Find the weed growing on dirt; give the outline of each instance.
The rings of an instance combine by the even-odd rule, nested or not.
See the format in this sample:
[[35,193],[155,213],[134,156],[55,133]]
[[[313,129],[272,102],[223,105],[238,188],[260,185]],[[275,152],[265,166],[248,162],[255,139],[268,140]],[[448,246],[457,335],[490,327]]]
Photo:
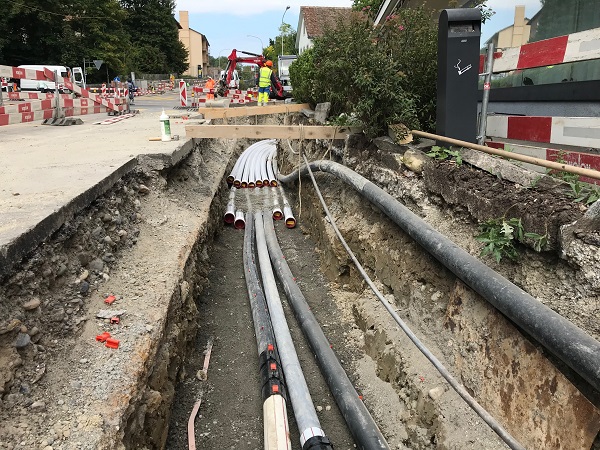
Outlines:
[[433,146],[427,154],[427,156],[437,160],[442,160],[453,159],[459,167],[462,163],[462,157],[459,151],[437,146]]
[[505,257],[514,261],[518,259],[519,255],[515,242],[523,242],[525,238],[532,240],[535,251],[539,252],[547,245],[547,234],[541,235],[534,233],[525,232],[520,218],[499,218],[497,219],[490,219],[479,226],[479,235],[475,238],[485,245],[479,256],[484,256],[491,254],[498,263]]
[[[594,203],[600,199],[600,188],[588,184],[580,181],[579,175],[574,174],[564,171],[548,170],[547,173],[551,176],[565,182],[570,185],[571,191],[567,194],[573,198],[575,202],[583,202],[587,205]],[[562,151],[557,154],[556,162],[563,164],[567,164],[566,157],[567,153]]]

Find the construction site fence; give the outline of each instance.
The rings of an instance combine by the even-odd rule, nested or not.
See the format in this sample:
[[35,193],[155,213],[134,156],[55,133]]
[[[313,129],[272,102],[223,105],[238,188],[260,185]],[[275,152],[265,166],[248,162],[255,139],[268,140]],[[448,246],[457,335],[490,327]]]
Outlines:
[[[33,121],[107,112],[111,114],[121,114],[129,111],[128,88],[123,89],[123,95],[110,98],[94,93],[77,85],[71,80],[58,76],[50,69],[36,70],[0,65],[0,77],[13,80],[19,80],[24,79],[54,82],[58,84],[61,89],[69,91],[73,94],[59,94],[57,99],[54,94],[44,94],[36,92],[0,92],[0,126]],[[7,101],[2,100],[6,97]]]

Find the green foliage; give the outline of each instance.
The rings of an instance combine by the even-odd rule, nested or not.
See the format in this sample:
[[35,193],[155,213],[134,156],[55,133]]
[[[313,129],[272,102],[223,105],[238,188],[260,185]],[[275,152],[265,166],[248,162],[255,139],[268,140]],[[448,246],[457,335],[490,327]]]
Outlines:
[[519,254],[515,245],[516,242],[522,242],[526,239],[532,239],[534,250],[540,252],[547,244],[547,234],[541,235],[534,233],[526,233],[523,228],[521,219],[517,218],[500,218],[488,220],[479,226],[479,235],[475,238],[485,245],[480,254],[481,257],[491,254],[497,262],[501,261],[504,256],[514,261],[518,259]]
[[453,159],[456,163],[459,167],[462,163],[462,157],[461,153],[457,150],[453,150],[446,148],[437,146],[433,146],[427,154],[427,156],[437,160],[442,160]]
[[347,20],[339,23],[336,29],[326,31],[324,36],[315,40],[313,49],[302,54],[289,70],[296,99],[311,103],[332,102],[331,115],[353,114],[364,124],[367,136],[372,137],[386,133],[388,124],[403,123],[409,127],[420,127],[432,131],[435,125],[437,30],[430,11],[423,8],[411,9],[402,8],[397,15],[391,16],[375,29],[366,15],[356,12]]
[[353,0],[353,4],[352,9],[356,11],[361,11],[368,14],[374,18],[377,14],[379,10],[384,2],[384,0]]
[[181,72],[186,69],[187,52],[179,41],[177,28],[173,13],[175,5],[174,0],[71,0],[67,2],[40,0],[16,0],[3,4],[0,20],[0,64],[14,66],[25,64],[63,64],[69,66],[83,66],[83,60],[102,59],[107,65],[99,71],[91,68],[88,72],[90,82],[106,80],[107,66],[110,76],[141,70],[153,73]]
[[[565,171],[560,171],[548,169],[547,173],[551,176],[567,183],[571,189],[568,194],[576,202],[583,202],[587,205],[594,203],[600,199],[600,188],[580,181],[579,175],[570,173]],[[563,151],[559,151],[557,157],[556,162],[563,164],[567,164],[566,158],[567,153]]]

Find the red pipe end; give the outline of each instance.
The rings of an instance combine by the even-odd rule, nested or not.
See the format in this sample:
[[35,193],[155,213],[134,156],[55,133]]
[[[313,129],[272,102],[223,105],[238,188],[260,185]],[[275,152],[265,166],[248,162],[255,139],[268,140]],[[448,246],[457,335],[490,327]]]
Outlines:
[[232,185],[234,181],[234,177],[232,176],[228,176],[226,180],[227,182],[230,186]]
[[277,181],[273,180],[273,182],[272,180],[270,184],[271,186],[272,187],[277,187],[278,185]]
[[263,182],[263,186],[267,187],[270,186],[269,180],[267,179],[266,178]]
[[247,188],[248,186],[249,185],[245,182],[242,182],[241,184],[241,188]]
[[240,230],[245,228],[245,221],[241,219],[239,219],[235,221],[234,226],[236,229]]
[[248,185],[248,188],[255,188],[255,184],[252,182],[251,181]]
[[239,188],[241,187],[241,184],[239,180],[235,180],[233,184],[234,187]]
[[256,183],[256,187],[260,188],[264,185],[263,184],[261,180],[257,180]]
[[293,218],[288,218],[285,223],[287,228],[290,229],[295,228],[296,224],[296,220]]
[[232,213],[226,213],[224,216],[224,222],[228,224],[233,224],[235,220],[235,215]]
[[283,218],[283,214],[279,211],[275,211],[274,213],[273,211],[273,218],[276,220],[281,220]]

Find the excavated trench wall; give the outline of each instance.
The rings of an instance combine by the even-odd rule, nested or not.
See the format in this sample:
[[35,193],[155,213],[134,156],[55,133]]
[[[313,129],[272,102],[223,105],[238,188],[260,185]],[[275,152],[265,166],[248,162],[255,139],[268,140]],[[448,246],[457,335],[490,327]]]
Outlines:
[[[545,350],[531,341],[508,320],[428,254],[396,225],[349,187],[328,174],[317,174],[317,179],[338,226],[359,260],[375,278],[402,318],[446,365],[473,396],[527,448],[591,449],[600,427],[598,395],[562,364],[548,360]],[[328,154],[386,190],[446,236],[475,256],[482,248],[474,238],[478,221],[499,217],[522,217],[527,229],[548,232],[549,250],[541,254],[521,246],[519,263],[485,261],[503,275],[598,339],[600,335],[596,321],[599,292],[597,288],[598,250],[592,238],[598,233],[579,205],[558,195],[555,184],[550,182],[548,190],[536,192],[472,167],[436,163],[412,150],[410,158],[420,160],[415,173],[402,164],[405,150],[385,140],[378,147],[350,138],[347,142],[304,144],[310,161]],[[454,416],[449,388],[429,363],[425,363],[393,322],[373,304],[362,280],[328,224],[309,178],[289,188],[295,191],[296,207],[301,209],[298,221],[318,242],[324,272],[343,289],[358,293],[352,303],[356,321],[364,333],[364,349],[377,363],[379,377],[392,385],[407,407],[402,416],[411,448],[466,448],[473,438],[468,436],[469,423]],[[289,173],[299,158],[284,144],[284,173]],[[587,244],[567,230],[576,229]],[[516,209],[508,215],[501,213],[508,208]],[[573,241],[577,241],[578,251],[572,252]]]
[[[10,421],[28,420],[41,431],[31,443],[62,441],[64,448],[91,449],[162,448],[165,443],[172,399],[182,364],[197,330],[199,313],[195,301],[207,284],[208,248],[221,223],[227,192],[224,177],[247,141],[197,141],[187,157],[173,165],[161,160],[147,160],[84,211],[67,223],[4,281],[0,295],[3,320],[0,324],[0,386],[2,396],[2,428]],[[415,244],[399,228],[347,187],[323,173],[317,176],[342,233],[400,314],[486,408],[529,448],[589,449],[600,425],[597,410],[545,356],[543,350],[526,339],[514,326]],[[318,241],[323,270],[345,293],[338,301],[348,303],[362,332],[363,350],[377,363],[378,376],[393,387],[403,408],[395,412],[405,425],[400,438],[414,449],[494,447],[471,430],[475,420],[455,413],[467,409],[373,300],[329,227],[308,180],[303,180],[301,190],[289,193],[296,199],[299,223]],[[520,263],[492,266],[597,338],[600,334],[595,318],[598,307],[597,249],[594,245],[596,219],[575,214],[571,233],[559,226],[570,218],[563,208],[563,219],[552,222],[551,243],[566,259],[559,259],[554,251],[541,255],[528,250]],[[443,166],[427,165],[424,177],[401,166],[402,151],[369,148],[351,139],[345,145],[308,145],[309,155],[315,160],[327,152],[385,189],[474,255],[480,249],[473,237],[476,206],[463,203],[461,194],[451,196]],[[96,305],[117,279],[129,280],[118,285],[128,307],[127,326],[122,329],[123,352],[111,353],[88,349],[97,332]],[[285,174],[298,159],[285,144],[280,157]],[[136,271],[161,280],[160,289],[131,275]],[[32,408],[34,398],[28,391],[47,399],[41,414]],[[25,333],[33,343],[17,351],[12,342]],[[12,442],[28,442],[19,429],[10,428]],[[456,189],[470,181],[469,172],[453,178]],[[598,405],[596,394],[582,389]],[[99,370],[111,376],[98,380]],[[127,304],[127,298],[145,301]]]
[[[173,396],[184,358],[197,331],[199,314],[195,301],[206,286],[209,267],[208,250],[221,223],[228,192],[223,178],[246,143],[230,141],[188,141],[179,154],[157,158],[142,158],[134,169],[88,207],[76,214],[7,276],[0,287],[0,395],[0,448],[37,448],[51,445],[65,449],[113,449],[164,448]],[[118,326],[95,318],[109,292],[118,297],[111,310],[126,309]],[[101,331],[109,331],[120,343],[118,350],[107,349],[93,338]]]

